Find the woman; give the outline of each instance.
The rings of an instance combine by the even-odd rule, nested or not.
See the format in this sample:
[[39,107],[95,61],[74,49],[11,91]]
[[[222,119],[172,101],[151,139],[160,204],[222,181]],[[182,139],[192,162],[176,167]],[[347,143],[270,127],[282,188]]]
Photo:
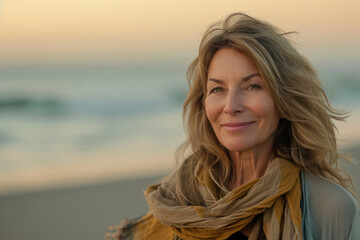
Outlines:
[[344,115],[334,110],[330,105],[316,73],[308,61],[298,53],[287,38],[287,34],[267,23],[240,13],[229,15],[224,21],[210,27],[203,37],[199,50],[199,54],[188,69],[189,92],[184,104],[184,117],[187,128],[187,140],[179,149],[179,153],[190,153],[178,169],[159,184],[148,187],[145,193],[150,210],[148,214],[137,220],[124,222],[113,236],[117,239],[332,239],[360,239],[360,223],[358,206],[351,194],[351,179],[336,167],[339,158],[344,158],[337,150],[333,120],[344,120]]

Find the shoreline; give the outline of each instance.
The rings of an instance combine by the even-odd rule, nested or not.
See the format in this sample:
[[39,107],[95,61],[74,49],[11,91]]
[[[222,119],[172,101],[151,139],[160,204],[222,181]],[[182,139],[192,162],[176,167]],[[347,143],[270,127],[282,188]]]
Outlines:
[[[172,171],[175,166],[175,159],[171,156],[169,152],[151,160],[138,161],[135,163],[126,165],[126,169],[124,169],[123,162],[114,160],[99,164],[92,161],[85,166],[81,164],[75,165],[66,165],[55,168],[31,169],[26,169],[14,174],[4,175],[0,176],[0,198],[8,196],[18,195],[35,192],[39,192],[83,187],[100,185],[115,182],[146,178],[160,175],[164,176]],[[355,179],[354,182],[359,182],[359,187],[356,186],[356,190],[360,193],[360,176],[358,177],[360,170],[360,141],[340,145],[340,153],[350,154],[354,161],[354,163],[343,161],[339,161],[340,165]],[[132,156],[126,156],[132,159],[145,159],[137,153]],[[113,153],[113,159],[119,159],[118,155]],[[139,164],[143,168],[138,168]],[[95,158],[98,156],[92,156]]]
[[[133,139],[124,146],[115,144],[111,145],[104,149],[82,152],[66,152],[57,154],[50,153],[44,157],[57,165],[46,164],[40,165],[17,166],[13,171],[5,172],[0,173],[0,196],[25,192],[30,192],[45,189],[53,189],[75,186],[81,186],[114,181],[130,178],[143,177],[169,172],[174,168],[176,163],[174,156],[175,149],[182,141],[181,137],[172,137],[170,141],[166,141],[154,142],[153,138],[149,137],[145,139],[140,138]],[[353,127],[360,121],[360,110],[354,110],[346,121],[342,122],[335,122],[341,134],[337,134],[339,149],[345,153],[350,152],[353,156],[355,160],[359,160],[360,156],[360,128]],[[11,158],[15,153],[9,149],[1,151],[3,158]],[[17,158],[30,158],[26,161],[36,161],[36,156],[30,155],[23,156],[16,153]],[[167,123],[176,118],[172,114]],[[349,168],[350,172],[354,172],[353,168]],[[175,124],[177,128],[181,127]],[[138,149],[142,149],[141,153]],[[356,177],[357,174],[352,174]]]

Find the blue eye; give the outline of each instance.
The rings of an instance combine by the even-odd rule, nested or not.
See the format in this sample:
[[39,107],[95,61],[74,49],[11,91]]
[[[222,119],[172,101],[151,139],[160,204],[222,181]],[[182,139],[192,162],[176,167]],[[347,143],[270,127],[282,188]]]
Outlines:
[[216,93],[221,92],[224,90],[220,87],[215,87],[217,88],[213,88],[210,92],[211,93]]

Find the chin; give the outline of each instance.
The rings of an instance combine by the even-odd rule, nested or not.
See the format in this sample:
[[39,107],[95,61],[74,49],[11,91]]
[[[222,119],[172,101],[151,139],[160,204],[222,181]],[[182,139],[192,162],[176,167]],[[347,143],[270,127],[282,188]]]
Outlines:
[[226,144],[224,145],[223,145],[228,151],[233,152],[239,152],[247,150],[251,148],[251,146],[242,144],[241,145],[239,144]]

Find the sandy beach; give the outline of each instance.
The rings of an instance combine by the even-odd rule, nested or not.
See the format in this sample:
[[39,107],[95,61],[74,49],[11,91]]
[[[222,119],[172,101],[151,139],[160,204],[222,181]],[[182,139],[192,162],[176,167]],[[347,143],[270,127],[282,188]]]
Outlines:
[[146,186],[157,181],[162,176],[154,176],[135,179],[131,179],[96,185],[71,188],[46,190],[35,192],[4,197],[0,198],[0,240],[15,240],[20,239],[37,240],[50,239],[54,240],[67,239],[88,240],[103,239],[104,234],[110,225],[120,224],[121,219],[137,217],[146,212],[147,208],[143,193]]
[[[0,239],[9,240],[23,239],[32,240],[53,239],[51,240],[76,239],[97,240],[102,239],[109,225],[119,224],[122,219],[129,219],[134,218],[143,214],[147,211],[147,206],[143,195],[143,191],[147,185],[157,182],[163,175],[152,176],[122,180],[86,186],[82,186],[52,189],[0,197]],[[345,169],[352,175],[357,193],[359,193],[360,187],[360,165],[346,164]],[[355,157],[360,156],[360,146],[354,146],[344,151],[349,152]]]

